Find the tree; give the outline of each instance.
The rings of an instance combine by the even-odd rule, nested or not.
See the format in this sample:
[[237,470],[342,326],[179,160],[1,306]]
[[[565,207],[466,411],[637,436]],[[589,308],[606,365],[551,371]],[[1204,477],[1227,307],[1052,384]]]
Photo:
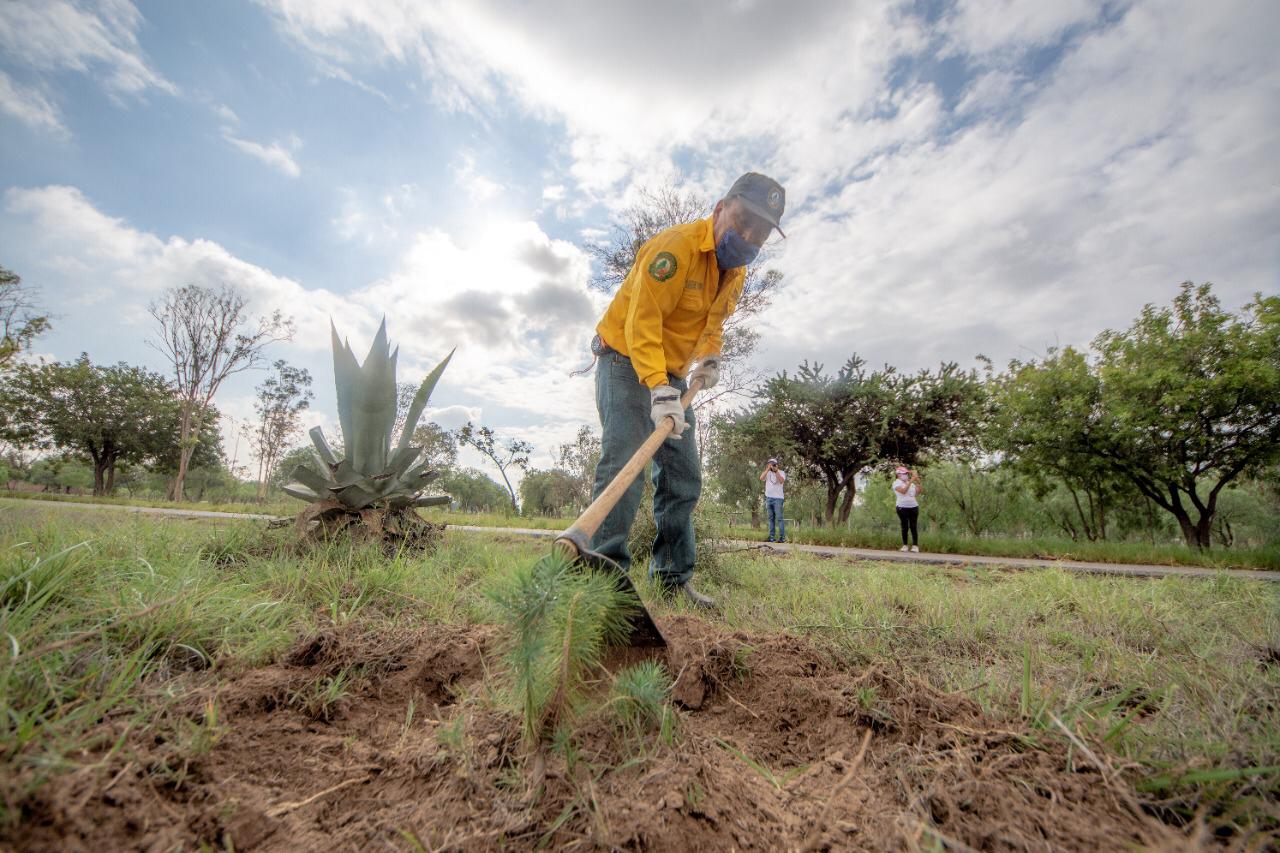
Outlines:
[[1008,472],[994,467],[981,467],[966,460],[937,466],[929,470],[928,483],[931,512],[938,514],[952,508],[969,534],[977,538],[991,530],[1011,506],[1010,492],[1017,487]]
[[[656,234],[670,227],[695,221],[708,215],[713,206],[708,200],[691,192],[683,191],[675,183],[640,189],[640,201],[624,210],[620,221],[612,224],[608,243],[585,243],[582,248],[596,263],[589,286],[604,293],[613,293],[625,279],[643,245]],[[742,394],[759,382],[763,375],[747,366],[758,342],[758,333],[748,328],[746,322],[766,308],[783,281],[783,274],[775,269],[766,269],[767,256],[762,256],[746,270],[743,292],[734,313],[726,320],[720,381],[714,389],[700,397],[697,405],[700,411],[722,397]]]
[[1093,342],[1099,356],[1095,371],[1101,387],[1103,421],[1090,436],[1105,462],[1139,492],[1176,518],[1188,546],[1210,548],[1214,516],[1222,490],[1240,477],[1260,472],[1280,459],[1280,296],[1256,296],[1239,316],[1223,310],[1210,285],[1185,282],[1171,309],[1147,305],[1129,330],[1104,332]]
[[259,461],[257,498],[264,499],[271,474],[286,446],[298,432],[301,413],[307,409],[312,398],[310,373],[304,368],[293,367],[283,360],[277,360],[274,364],[275,373],[258,386],[255,407],[258,419],[249,436],[251,446]]
[[0,266],[0,369],[4,369],[18,354],[29,348],[35,337],[49,329],[48,317],[36,312],[31,287],[23,285],[20,275]]
[[178,442],[181,406],[176,403],[167,411],[167,424],[164,430],[157,435],[157,444],[151,455],[150,470],[167,478],[165,489],[167,499],[175,500],[177,473],[185,450],[189,450],[187,472],[225,466],[226,461],[222,444],[222,435],[219,425],[221,416],[217,408],[211,405],[201,420],[199,433],[191,437],[185,446]]
[[555,515],[573,504],[577,499],[573,477],[563,469],[553,468],[544,470],[529,470],[519,485],[523,514]]
[[476,427],[469,421],[457,431],[458,441],[474,448],[491,460],[501,475],[508,491],[512,508],[515,512],[519,512],[516,492],[507,474],[507,469],[514,467],[526,470],[531,455],[534,449],[532,445],[519,439],[502,439],[489,427],[484,426]]
[[1119,480],[1095,447],[1092,434],[1102,420],[1102,387],[1083,354],[1069,347],[1051,351],[1041,362],[1011,362],[1008,373],[987,380],[991,392],[987,441],[1006,452],[1009,465],[1029,476],[1038,497],[1044,498],[1060,483],[1069,497],[1074,520],[1047,506],[1056,523],[1074,539],[1082,533],[1090,542],[1106,538],[1108,513],[1119,492]]
[[964,441],[975,432],[981,390],[975,373],[959,371],[955,364],[943,364],[936,373],[925,370],[906,376],[887,366],[881,371],[868,371],[862,358],[853,354],[833,377],[823,373],[823,365],[804,362],[793,377],[784,371],[764,384],[760,403],[740,426],[757,445],[786,444],[779,452],[790,451],[803,474],[823,482],[826,488],[825,522],[847,522],[855,494],[855,477],[878,461],[917,464],[922,458]]
[[1185,282],[1170,309],[1147,305],[1127,331],[1105,331],[1094,340],[1095,361],[1068,347],[1037,362],[1013,362],[1000,383],[998,402],[1007,409],[997,422],[1009,452],[1025,459],[1028,465],[1051,471],[1086,495],[1094,528],[1105,532],[1104,516],[1092,506],[1105,507],[1116,479],[1175,518],[1188,547],[1210,548],[1215,514],[1222,491],[1239,478],[1258,474],[1280,459],[1280,298],[1256,296],[1239,317],[1222,309],[1209,284],[1198,286]]
[[827,493],[824,520],[832,525],[837,519],[837,505],[841,504],[839,520],[846,520],[854,498],[854,477],[877,458],[876,432],[890,403],[881,373],[867,373],[863,360],[853,355],[834,376],[825,375],[821,364],[802,363],[794,377],[784,371],[768,381],[762,391],[763,402],[742,425],[748,437],[760,445],[776,435],[782,437],[808,475],[823,482]]
[[590,502],[594,484],[595,470],[601,456],[602,449],[601,440],[589,426],[583,425],[579,429],[574,442],[560,445],[556,460],[556,468],[563,473],[570,491],[569,500],[562,502],[560,506],[571,505],[579,509],[585,508]]
[[510,504],[508,492],[499,484],[488,476],[474,469],[467,468],[448,473],[440,482],[441,488],[452,497],[459,508],[468,511],[484,511],[489,512]]
[[426,463],[429,468],[442,472],[447,472],[456,468],[458,459],[457,443],[452,434],[433,422],[421,423],[414,431],[411,444],[423,448],[419,460]]
[[92,365],[86,354],[74,362],[35,365],[19,364],[5,379],[0,390],[0,429],[7,441],[45,448],[54,447],[88,456],[93,464],[93,494],[98,496],[112,493],[117,462],[139,462],[155,455],[166,437],[165,432],[174,422],[175,404],[172,389],[161,375],[122,363],[106,367]]
[[148,309],[160,327],[160,339],[147,342],[164,355],[171,365],[180,402],[179,436],[180,458],[174,482],[174,501],[183,501],[184,479],[197,443],[192,437],[200,434],[205,417],[220,386],[229,376],[259,366],[264,358],[264,348],[271,343],[292,338],[292,322],[277,311],[252,323],[247,313],[247,300],[228,284],[217,289],[189,285],[168,290],[160,301],[152,303]]
[[[768,423],[756,420],[750,413],[716,413],[702,420],[709,425],[706,451],[710,460],[708,467],[720,504],[749,511],[752,527],[759,527],[764,486],[758,478],[769,458],[778,457],[782,459],[784,471],[789,468],[783,449],[789,446],[786,438],[778,434],[769,435]],[[794,482],[789,479],[788,490],[794,488]]]

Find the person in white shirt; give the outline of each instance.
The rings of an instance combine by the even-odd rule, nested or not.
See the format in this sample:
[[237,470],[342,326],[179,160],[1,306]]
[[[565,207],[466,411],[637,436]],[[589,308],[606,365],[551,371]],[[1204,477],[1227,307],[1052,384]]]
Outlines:
[[[895,472],[896,478],[893,484],[895,495],[896,511],[900,521],[902,542],[901,551],[919,552],[918,541],[917,524],[919,512],[919,504],[918,499],[922,491],[918,474],[904,466],[898,466]],[[908,532],[910,532],[911,545],[908,549]]]
[[[769,458],[766,467],[759,477],[765,484],[765,501],[769,527],[768,542],[774,542],[785,543],[785,521],[783,512],[785,473],[780,469],[776,458]],[[775,541],[775,520],[778,536]]]

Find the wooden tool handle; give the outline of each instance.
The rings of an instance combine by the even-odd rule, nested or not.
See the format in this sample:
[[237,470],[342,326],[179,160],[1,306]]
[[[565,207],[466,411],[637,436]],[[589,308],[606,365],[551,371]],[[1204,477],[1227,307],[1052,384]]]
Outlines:
[[[674,420],[668,415],[638,449],[608,485],[565,532],[564,537],[571,537],[580,541],[589,541],[623,494],[653,457],[658,448],[674,429]],[[697,393],[702,389],[703,379],[699,377],[693,380],[681,399],[682,409],[688,409]],[[577,548],[569,538],[559,538],[556,545],[576,555]]]

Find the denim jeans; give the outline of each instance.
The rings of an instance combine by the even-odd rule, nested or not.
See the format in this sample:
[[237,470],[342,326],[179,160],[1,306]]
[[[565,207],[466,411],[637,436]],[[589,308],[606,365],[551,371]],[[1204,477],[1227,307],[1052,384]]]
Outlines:
[[[685,409],[686,428],[679,439],[670,438],[662,443],[654,456],[652,474],[654,488],[653,509],[656,530],[649,573],[668,586],[686,582],[692,577],[695,560],[695,541],[692,512],[701,492],[702,481],[693,409]],[[650,391],[638,378],[629,358],[611,350],[599,357],[595,373],[597,406],[602,426],[602,454],[595,473],[593,497],[598,496],[653,431]],[[591,548],[617,562],[625,570],[630,569],[631,555],[628,546],[630,531],[645,487],[638,476],[597,530],[591,541]],[[683,393],[687,387],[684,381],[668,375],[668,383]]]
[[785,540],[785,521],[783,513],[784,498],[765,498],[769,530],[768,537],[771,541],[775,539],[775,522],[777,526],[779,540]]

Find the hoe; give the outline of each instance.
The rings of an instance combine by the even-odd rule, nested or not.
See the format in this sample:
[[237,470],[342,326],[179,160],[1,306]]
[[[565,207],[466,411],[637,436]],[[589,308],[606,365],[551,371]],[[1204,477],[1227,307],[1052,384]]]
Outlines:
[[[667,644],[651,615],[643,605],[628,574],[616,562],[590,549],[589,543],[596,531],[623,494],[650,461],[663,441],[669,436],[674,428],[674,421],[668,416],[655,429],[608,485],[590,505],[555,541],[555,547],[567,556],[588,567],[609,572],[614,578],[619,589],[634,596],[637,604],[630,617],[631,629],[627,646],[639,649],[664,649]],[[682,406],[687,409],[702,386],[701,378],[693,380],[681,400]]]

